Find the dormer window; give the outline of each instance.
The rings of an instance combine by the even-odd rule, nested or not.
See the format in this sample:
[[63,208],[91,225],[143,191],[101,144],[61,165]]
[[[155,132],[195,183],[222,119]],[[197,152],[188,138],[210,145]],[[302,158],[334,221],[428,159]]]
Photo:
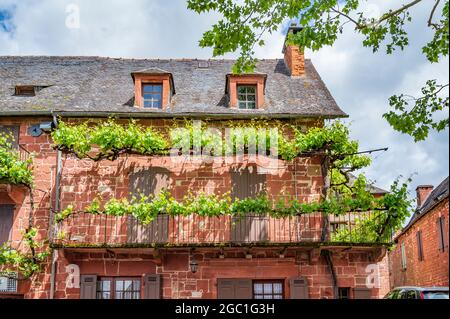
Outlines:
[[172,74],[158,68],[151,68],[143,70],[137,71],[131,74],[133,78],[135,86],[135,101],[134,106],[139,108],[154,109],[164,109],[170,105],[172,96],[175,94],[175,88]]
[[162,107],[162,97],[163,85],[161,84],[143,84],[143,90],[142,94],[143,102],[143,107],[146,108],[154,108],[161,109]]
[[238,105],[240,109],[255,109],[256,107],[257,86],[255,85],[239,85],[237,86],[238,98]]
[[248,109],[264,109],[265,97],[265,88],[267,75],[260,73],[254,73],[252,74],[228,74],[227,77],[226,88],[225,93],[228,95],[230,108]]

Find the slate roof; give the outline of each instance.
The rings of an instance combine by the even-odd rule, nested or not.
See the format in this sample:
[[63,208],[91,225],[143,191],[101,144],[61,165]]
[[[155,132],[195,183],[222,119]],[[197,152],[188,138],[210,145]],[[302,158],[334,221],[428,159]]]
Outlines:
[[449,196],[449,177],[448,177],[432,191],[421,206],[417,208],[414,214],[406,227],[402,231],[402,233],[408,229],[419,219],[425,215],[433,209],[433,208],[444,200],[448,200]]
[[[266,110],[236,110],[227,107],[227,97],[224,92],[226,75],[231,72],[235,60],[198,60],[194,59],[172,60],[137,59],[123,59],[96,57],[81,57],[7,56],[0,58],[0,116],[56,113],[95,116],[126,113],[137,117],[152,116],[162,117],[181,116],[197,116],[253,117],[257,116],[280,117],[316,117],[331,118],[347,116],[338,106],[310,61],[305,61],[306,76],[291,78],[282,59],[262,60],[258,63],[256,71],[267,74],[266,97]],[[172,74],[176,89],[170,106],[165,110],[151,110],[134,108],[134,86],[131,73],[149,69],[159,69]],[[15,85],[49,86],[41,90],[33,97],[23,97],[13,96]],[[206,62],[210,67],[204,68]]]

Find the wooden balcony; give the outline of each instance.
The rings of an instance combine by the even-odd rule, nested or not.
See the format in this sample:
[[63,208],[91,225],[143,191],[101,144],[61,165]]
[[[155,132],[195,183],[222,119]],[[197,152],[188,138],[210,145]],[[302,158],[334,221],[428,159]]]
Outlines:
[[56,225],[51,239],[53,247],[141,247],[232,246],[264,246],[289,245],[329,242],[331,237],[331,233],[340,227],[352,227],[354,215],[326,218],[321,213],[316,213],[280,218],[258,215],[207,217],[196,215],[171,217],[167,215],[160,215],[149,224],[144,225],[131,216],[118,217],[106,215],[95,215],[84,213],[72,215],[67,219]]

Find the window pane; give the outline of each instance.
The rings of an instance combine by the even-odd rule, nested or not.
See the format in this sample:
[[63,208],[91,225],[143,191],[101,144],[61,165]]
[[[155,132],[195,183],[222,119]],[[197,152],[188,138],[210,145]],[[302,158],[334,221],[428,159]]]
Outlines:
[[254,285],[254,290],[255,294],[262,294],[263,292],[263,285],[258,283]]
[[255,95],[248,95],[247,97],[247,101],[256,101],[256,99]]
[[238,93],[245,93],[246,91],[246,87],[244,86],[238,86]]
[[162,86],[160,85],[144,85],[143,88],[143,92],[146,93],[161,93],[162,91]]
[[272,283],[268,283],[264,284],[264,292],[265,294],[269,294],[273,292],[272,289]]
[[249,109],[255,109],[256,107],[256,103],[254,102],[248,102],[247,107]]
[[246,108],[246,103],[244,102],[239,102],[239,108],[242,109],[246,109],[247,107]]
[[280,283],[274,283],[273,286],[273,292],[276,294],[282,294],[282,284]]
[[116,291],[120,291],[123,290],[123,281],[116,281]]
[[246,101],[246,95],[239,95],[238,98],[239,101]]
[[255,93],[256,91],[255,87],[253,86],[248,86],[247,88],[247,92],[250,93]]

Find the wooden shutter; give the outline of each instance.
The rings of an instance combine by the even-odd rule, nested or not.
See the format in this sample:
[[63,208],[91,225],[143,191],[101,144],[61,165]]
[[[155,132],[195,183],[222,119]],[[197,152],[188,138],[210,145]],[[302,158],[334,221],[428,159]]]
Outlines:
[[[251,166],[244,169],[236,169],[231,172],[232,188],[232,199],[238,199],[255,198],[266,189],[266,175],[257,173],[257,166]],[[259,242],[268,240],[268,230],[269,220],[266,216],[248,215],[242,218],[238,217],[233,219],[231,235],[231,240],[234,242]]]
[[167,189],[171,186],[170,179],[170,171],[164,168],[160,167],[151,167],[135,172],[130,175],[129,188],[129,192],[138,198],[141,192],[147,196],[152,195],[158,195],[163,189]]
[[401,247],[401,264],[402,270],[406,270],[407,266],[407,262],[406,251],[405,243],[402,243],[400,247]]
[[269,224],[269,219],[267,216],[253,215],[247,215],[240,217],[232,217],[231,242],[260,242],[267,241],[269,237],[269,232],[268,228]]
[[232,198],[234,199],[238,198],[239,199],[254,198],[266,189],[266,175],[257,173],[257,166],[251,166],[241,170],[237,169],[231,172],[232,188]]
[[253,295],[253,289],[252,280],[250,279],[237,279],[235,282],[235,293],[236,299],[252,299]]
[[423,249],[422,235],[422,231],[418,231],[416,234],[417,243],[418,253],[418,257],[419,261],[423,261],[424,260]]
[[144,294],[143,299],[161,299],[161,276],[159,275],[154,274],[150,275],[146,275],[144,278],[145,283],[144,284]]
[[251,279],[217,279],[218,295],[218,299],[252,299],[253,295],[253,287]]
[[10,240],[10,236],[13,224],[14,214],[14,205],[0,205],[0,246],[4,243]]
[[309,293],[308,282],[307,278],[303,277],[298,277],[300,278],[294,278],[290,280],[290,299],[309,299]]
[[354,299],[371,299],[372,295],[372,289],[366,288],[354,288]]
[[[129,191],[132,196],[140,197],[140,194],[148,195],[157,195],[164,189],[168,189],[170,186],[170,171],[161,167],[150,167],[150,168],[138,171],[130,175]],[[127,238],[129,243],[166,243],[168,240],[168,223],[169,219],[167,215],[159,215],[154,221],[147,225],[142,225],[134,216],[128,216]]]
[[95,275],[81,275],[80,282],[80,299],[96,299],[97,278],[97,276]]
[[442,216],[437,219],[438,243],[439,243],[439,251],[444,252],[447,247],[448,249],[448,234],[446,230],[445,222],[445,218],[446,217]]
[[11,134],[13,138],[10,141],[12,145],[12,148],[16,149],[18,147],[19,141],[19,126],[0,126],[0,133],[4,133]]

